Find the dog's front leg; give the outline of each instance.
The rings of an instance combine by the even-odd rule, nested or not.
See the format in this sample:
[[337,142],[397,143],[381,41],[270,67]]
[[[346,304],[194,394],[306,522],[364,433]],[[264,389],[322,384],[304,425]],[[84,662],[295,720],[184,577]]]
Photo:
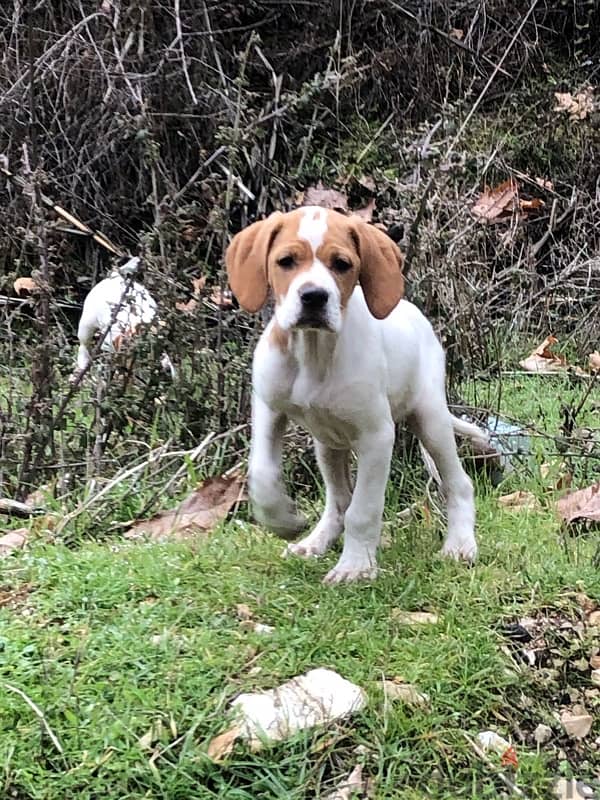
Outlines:
[[342,554],[337,564],[325,577],[324,583],[336,583],[361,579],[373,579],[377,573],[376,553],[380,538],[386,486],[388,478],[394,442],[394,426],[391,417],[377,430],[362,434],[356,446],[357,460],[357,479],[351,502],[345,515],[344,544]]
[[283,439],[287,422],[286,416],[273,410],[260,398],[254,393],[252,407],[252,440],[249,461],[249,489],[254,515],[257,521],[283,538],[288,539],[294,538],[306,525],[306,519],[297,512],[294,502],[286,493],[281,472]]

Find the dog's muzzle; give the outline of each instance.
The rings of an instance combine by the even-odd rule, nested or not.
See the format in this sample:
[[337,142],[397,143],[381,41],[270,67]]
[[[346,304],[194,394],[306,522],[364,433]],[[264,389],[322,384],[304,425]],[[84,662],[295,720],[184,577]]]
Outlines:
[[326,289],[312,285],[303,287],[299,290],[299,294],[301,305],[301,313],[297,323],[297,327],[314,328],[329,328],[326,311],[329,298],[329,293]]

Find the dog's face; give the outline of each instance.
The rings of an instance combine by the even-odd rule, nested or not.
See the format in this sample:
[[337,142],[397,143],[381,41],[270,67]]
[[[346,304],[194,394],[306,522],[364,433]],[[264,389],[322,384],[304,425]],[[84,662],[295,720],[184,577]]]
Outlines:
[[371,314],[380,319],[388,315],[404,294],[400,252],[395,244],[382,232],[360,220],[318,207],[306,207],[284,214],[276,212],[267,219],[253,224],[234,237],[226,255],[226,261],[231,287],[243,308],[255,312],[265,303],[269,285],[275,297],[277,323],[283,331],[298,329],[321,329],[337,333],[341,328],[344,310],[357,283],[361,283]]

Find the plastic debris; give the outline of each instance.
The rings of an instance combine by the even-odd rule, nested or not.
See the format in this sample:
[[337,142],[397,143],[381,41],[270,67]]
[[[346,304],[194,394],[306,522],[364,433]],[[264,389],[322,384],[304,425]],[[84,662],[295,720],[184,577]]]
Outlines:
[[518,760],[516,752],[513,746],[505,739],[494,731],[485,731],[478,734],[476,740],[484,753],[492,751],[501,757],[501,764],[504,766],[512,766],[516,769],[518,766]]
[[490,443],[499,454],[501,467],[507,472],[511,472],[514,468],[514,459],[523,456],[529,455],[531,447],[531,440],[522,427],[508,422],[496,416],[488,416],[486,423],[490,436]]
[[363,708],[366,703],[366,694],[360,687],[343,678],[335,671],[324,668],[316,668],[277,687],[267,691],[242,694],[232,701],[231,708],[237,714],[236,725],[211,741],[208,747],[208,756],[215,761],[220,761],[230,753],[237,738],[246,740],[254,751],[260,749],[265,742],[273,742],[285,740],[301,730],[305,730],[343,718]]

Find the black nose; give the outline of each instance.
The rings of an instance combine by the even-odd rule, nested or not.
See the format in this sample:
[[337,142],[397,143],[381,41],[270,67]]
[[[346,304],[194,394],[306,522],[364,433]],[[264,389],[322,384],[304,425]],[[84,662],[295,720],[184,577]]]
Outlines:
[[328,294],[327,290],[312,286],[314,287],[306,287],[300,291],[300,298],[302,303],[305,308],[312,310],[322,309],[328,301]]

